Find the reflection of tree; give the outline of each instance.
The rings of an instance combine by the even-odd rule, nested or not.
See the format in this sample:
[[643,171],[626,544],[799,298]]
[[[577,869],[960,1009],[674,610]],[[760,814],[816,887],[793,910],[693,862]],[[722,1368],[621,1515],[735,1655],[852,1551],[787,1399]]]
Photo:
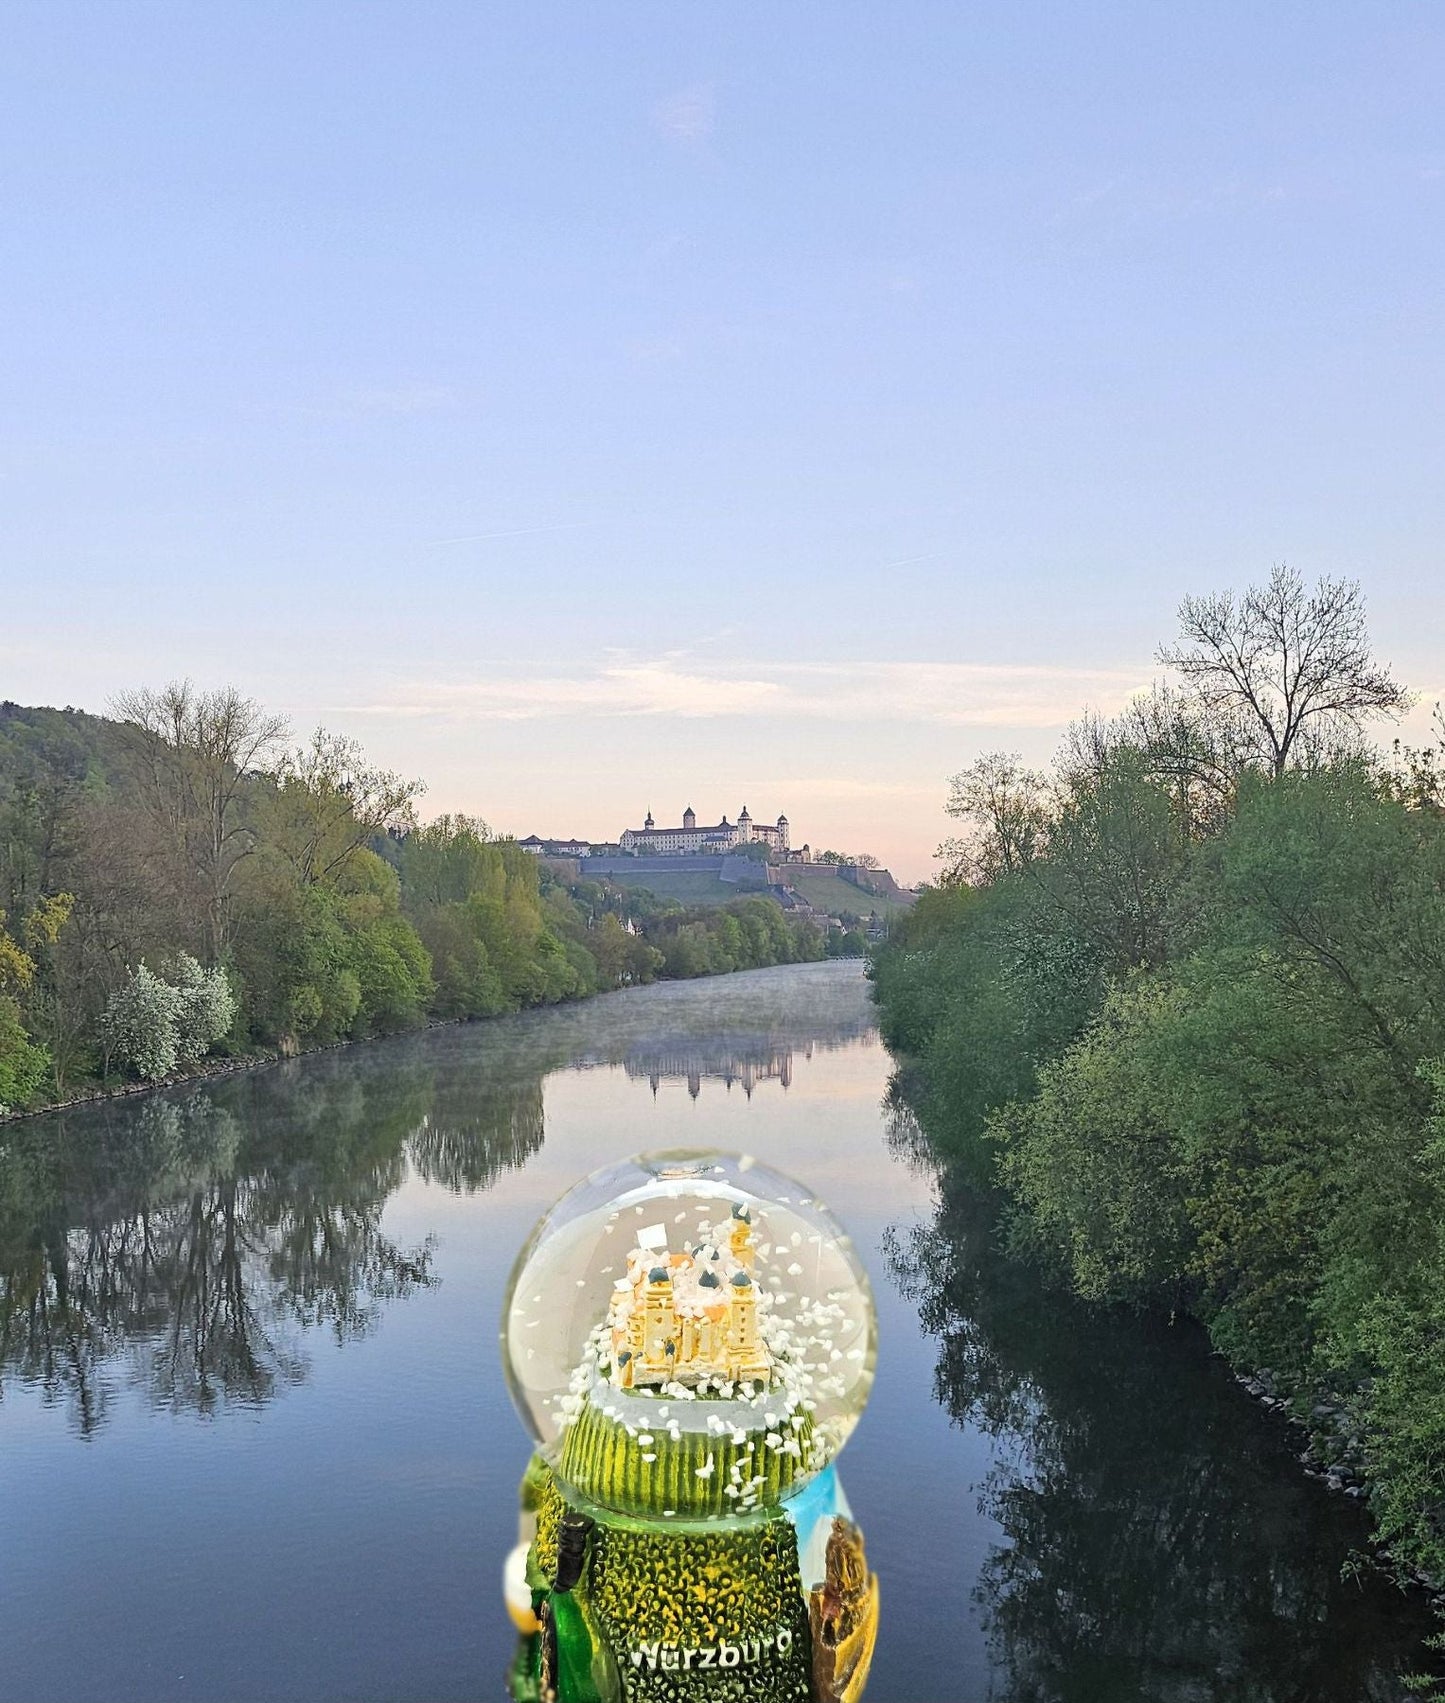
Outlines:
[[412,1133],[407,1148],[412,1163],[423,1178],[460,1193],[487,1189],[504,1169],[520,1168],[542,1144],[544,1125],[542,1078],[531,1075],[519,1078],[490,1078],[461,1094],[438,1095],[435,1104]]
[[440,1088],[433,1073],[392,1060],[389,1068],[317,1059],[170,1097],[16,1125],[0,1152],[0,1391],[11,1377],[40,1387],[48,1401],[67,1401],[82,1432],[95,1431],[120,1386],[140,1389],[158,1407],[209,1413],[225,1402],[261,1404],[306,1374],[305,1336],[322,1327],[340,1343],[370,1331],[387,1304],[433,1284],[431,1244],[403,1248],[384,1232],[385,1202],[407,1177],[408,1156],[422,1175],[467,1190],[486,1187],[505,1166],[520,1164],[542,1139],[540,1077],[531,1073],[463,1095]]
[[[1193,1330],[1085,1308],[1043,1286],[1035,1272],[999,1254],[997,1203],[975,1185],[942,1169],[936,1222],[891,1246],[893,1272],[940,1344],[937,1396],[951,1414],[999,1438],[997,1463],[981,1488],[981,1506],[1009,1537],[986,1562],[978,1582],[1007,1703],[1174,1703],[1202,1699],[1358,1703],[1400,1695],[1400,1674],[1415,1664],[1429,1618],[1376,1577],[1347,1584],[1340,1571],[1350,1545],[1364,1538],[1364,1520],[1302,1480],[1278,1425],[1248,1407]],[[895,1139],[905,1150],[918,1141],[900,1108]]]

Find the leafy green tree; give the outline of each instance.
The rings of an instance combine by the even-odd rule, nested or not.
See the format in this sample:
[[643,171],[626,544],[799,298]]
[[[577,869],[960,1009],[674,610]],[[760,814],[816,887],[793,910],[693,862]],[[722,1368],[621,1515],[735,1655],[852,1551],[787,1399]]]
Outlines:
[[[44,1079],[50,1061],[48,1053],[30,1037],[23,1021],[21,1000],[31,991],[35,977],[35,960],[7,933],[5,912],[0,911],[0,1114],[29,1100]],[[44,924],[27,931],[33,936],[44,933]]]
[[45,1050],[32,1041],[23,1024],[20,1005],[14,993],[27,989],[33,976],[33,964],[4,930],[4,913],[0,911],[0,1113],[8,1112],[13,1105],[26,1103],[44,1079],[49,1060]]
[[318,886],[302,886],[284,863],[263,852],[247,866],[233,958],[244,995],[245,1022],[251,1037],[290,1050],[299,1045],[331,1042],[350,1034],[361,1010],[361,987],[351,957],[344,901],[335,891]]
[[403,834],[415,826],[415,802],[423,790],[421,783],[368,765],[358,743],[318,729],[307,746],[283,756],[252,805],[252,819],[260,838],[291,866],[302,885],[327,884],[338,880],[358,851],[384,836]]
[[430,958],[422,941],[400,908],[400,881],[394,870],[375,853],[358,849],[350,855],[338,882],[338,899],[344,927],[346,967],[357,978],[361,1001],[355,1026],[360,1030],[389,1030],[413,1025],[422,1018],[433,991]]
[[[951,777],[946,813],[965,824],[965,833],[942,842],[937,855],[945,861],[947,885],[985,885],[1026,868],[1045,847],[1052,812],[1048,780],[1042,773],[1025,768],[1017,754],[997,752],[981,756],[968,768]],[[837,860],[826,853],[820,861]]]
[[1388,770],[1361,743],[1370,717],[1399,713],[1407,696],[1370,657],[1358,587],[1326,580],[1310,593],[1285,569],[1245,596],[1187,600],[1182,646],[1166,652],[1184,686],[1157,688],[1117,721],[1076,723],[1048,780],[1007,757],[984,759],[954,782],[953,805],[969,832],[948,847],[948,876],[893,926],[871,961],[885,1039],[909,1058],[910,1095],[932,1150],[975,1188],[1006,1191],[1011,1241],[1089,1299],[1193,1312],[1236,1365],[1269,1368],[1307,1412],[1323,1390],[1364,1429],[1372,1498],[1396,1552],[1445,1577],[1445,1386],[1442,1382],[1445,1186],[1438,1105],[1445,1045],[1445,824],[1436,752],[1399,750]]
[[1001,1177],[1026,1209],[1027,1240],[1062,1255],[1078,1293],[1094,1299],[1154,1299],[1174,1286],[1188,1265],[1192,1238],[1186,1209],[1183,1167],[1166,1088],[1150,1045],[1171,998],[1161,987],[1143,983],[1112,995],[1095,1025],[1060,1057],[1041,1068],[1033,1097],[1009,1103],[990,1115],[988,1132],[1005,1149]]
[[597,982],[595,959],[579,937],[565,945],[551,926],[543,902],[538,861],[511,841],[488,840],[484,824],[464,817],[444,817],[405,837],[399,859],[406,912],[435,956],[439,952],[447,959],[444,984],[448,1015],[481,1015],[574,997]]
[[230,1031],[236,1015],[236,1003],[227,975],[218,967],[205,968],[187,954],[179,954],[174,971],[176,1050],[178,1061],[183,1064],[195,1063]]

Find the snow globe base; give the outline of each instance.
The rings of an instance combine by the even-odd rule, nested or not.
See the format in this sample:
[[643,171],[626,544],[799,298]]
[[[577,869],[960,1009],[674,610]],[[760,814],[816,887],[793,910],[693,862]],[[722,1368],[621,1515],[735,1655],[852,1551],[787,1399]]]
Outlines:
[[533,1531],[512,1585],[514,1617],[523,1631],[508,1682],[514,1703],[855,1703],[863,1696],[878,1626],[878,1584],[868,1569],[862,1540],[831,1467],[794,1499],[725,1521],[664,1522],[618,1516],[565,1491],[539,1456],[524,1481],[522,1526]]

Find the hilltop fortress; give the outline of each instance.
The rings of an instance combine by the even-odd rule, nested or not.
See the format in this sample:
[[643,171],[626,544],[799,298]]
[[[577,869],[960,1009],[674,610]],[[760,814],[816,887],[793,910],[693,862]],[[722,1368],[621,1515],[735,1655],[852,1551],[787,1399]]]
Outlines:
[[780,814],[775,823],[756,822],[745,804],[733,822],[725,815],[715,822],[702,824],[689,804],[677,825],[658,825],[650,809],[641,827],[626,827],[614,842],[601,842],[584,837],[546,838],[533,833],[515,843],[520,849],[564,869],[569,880],[615,880],[624,885],[650,888],[657,896],[692,904],[718,904],[753,893],[768,893],[786,910],[841,928],[836,916],[849,912],[864,918],[909,904],[914,896],[901,890],[888,871],[870,864],[843,862],[830,852],[817,862],[810,845],[792,846],[788,816]]
[[771,863],[812,863],[811,847],[805,843],[798,851],[791,848],[788,817],[781,814],[774,825],[754,821],[745,803],[735,823],[724,816],[717,823],[700,825],[690,804],[684,811],[680,825],[658,827],[650,810],[641,827],[625,829],[614,843],[596,842],[583,837],[545,838],[532,834],[517,842],[521,848],[538,856],[579,858],[619,855],[626,857],[724,857],[746,845],[764,845]]
[[648,856],[675,856],[723,854],[740,845],[760,843],[783,859],[790,853],[789,826],[787,815],[780,815],[775,825],[754,822],[745,803],[735,823],[730,823],[725,814],[717,824],[699,826],[695,812],[690,805],[684,810],[681,825],[676,827],[658,827],[649,811],[641,828],[628,828],[619,836],[621,851]]

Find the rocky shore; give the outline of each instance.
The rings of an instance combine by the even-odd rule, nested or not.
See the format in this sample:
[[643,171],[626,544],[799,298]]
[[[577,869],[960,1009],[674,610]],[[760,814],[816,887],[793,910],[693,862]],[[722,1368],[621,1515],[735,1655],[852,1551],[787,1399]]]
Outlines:
[[[1260,1405],[1279,1413],[1306,1436],[1305,1446],[1297,1455],[1306,1476],[1321,1482],[1328,1491],[1370,1503],[1367,1443],[1363,1425],[1350,1397],[1323,1391],[1305,1392],[1289,1389],[1273,1370],[1267,1368],[1249,1372],[1234,1372],[1235,1379]],[[1445,1617],[1445,1581],[1410,1564],[1383,1543],[1373,1543],[1370,1557],[1402,1587],[1422,1589],[1430,1598],[1434,1609]]]

